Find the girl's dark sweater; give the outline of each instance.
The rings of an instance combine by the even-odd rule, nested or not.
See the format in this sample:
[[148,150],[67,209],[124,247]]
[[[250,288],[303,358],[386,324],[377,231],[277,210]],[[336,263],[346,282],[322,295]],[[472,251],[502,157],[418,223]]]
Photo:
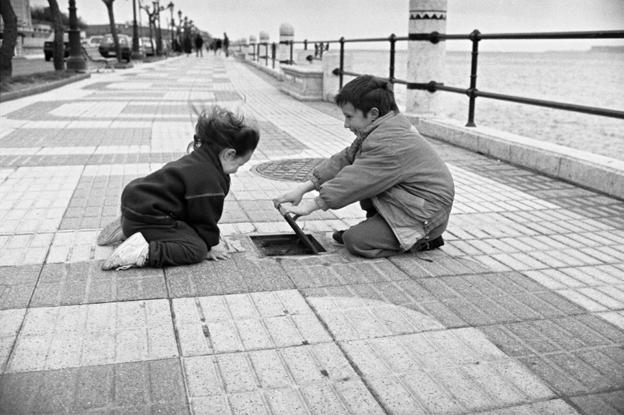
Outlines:
[[218,222],[221,217],[225,198],[230,188],[230,176],[224,173],[217,153],[209,148],[203,147],[172,162],[168,163],[160,169],[144,177],[132,180],[125,188],[121,197],[122,215],[129,219],[145,223],[147,225],[162,225],[173,224],[176,220],[185,222],[193,227],[209,248],[218,244],[219,240]]

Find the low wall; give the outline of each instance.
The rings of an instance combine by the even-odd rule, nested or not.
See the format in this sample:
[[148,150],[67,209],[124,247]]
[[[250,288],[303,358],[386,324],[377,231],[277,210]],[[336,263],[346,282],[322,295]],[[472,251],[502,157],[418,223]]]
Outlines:
[[602,156],[493,129],[484,127],[465,127],[458,121],[447,119],[423,118],[406,114],[423,135],[507,162],[537,171],[552,177],[568,181],[581,186],[592,189],[620,199],[624,199],[624,161]]
[[280,68],[283,74],[282,84],[280,86],[280,90],[302,101],[321,100],[323,97],[323,75],[322,68],[312,65],[308,66],[290,65],[281,65]]

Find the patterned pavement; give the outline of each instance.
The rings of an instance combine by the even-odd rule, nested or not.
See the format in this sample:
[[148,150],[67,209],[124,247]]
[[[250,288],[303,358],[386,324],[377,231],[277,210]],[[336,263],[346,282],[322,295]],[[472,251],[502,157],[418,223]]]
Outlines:
[[[306,232],[313,234],[328,251],[318,256],[263,258],[248,236],[293,231],[273,207],[270,199],[296,185],[316,159],[335,153],[353,140],[331,103],[301,103],[279,92],[273,80],[232,59],[181,57],[93,77],[53,91],[0,104],[0,414],[44,413],[297,414],[624,414],[624,202],[439,142],[432,142],[452,169],[458,194],[443,249],[371,261],[353,257],[331,242],[330,232],[358,222],[364,217],[358,207],[316,213],[299,221]],[[94,244],[99,229],[118,214],[120,193],[126,183],[183,154],[193,134],[194,109],[215,103],[253,115],[261,128],[261,144],[252,161],[234,176],[222,221],[222,232],[242,248],[231,260],[184,267],[103,272],[99,266],[112,249]]]

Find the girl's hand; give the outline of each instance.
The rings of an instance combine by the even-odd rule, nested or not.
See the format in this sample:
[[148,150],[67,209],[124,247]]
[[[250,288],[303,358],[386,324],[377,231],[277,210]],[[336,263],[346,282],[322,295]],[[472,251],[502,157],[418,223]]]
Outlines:
[[230,255],[227,250],[222,244],[221,242],[217,245],[212,247],[210,251],[206,254],[206,259],[211,260],[222,260],[229,259]]

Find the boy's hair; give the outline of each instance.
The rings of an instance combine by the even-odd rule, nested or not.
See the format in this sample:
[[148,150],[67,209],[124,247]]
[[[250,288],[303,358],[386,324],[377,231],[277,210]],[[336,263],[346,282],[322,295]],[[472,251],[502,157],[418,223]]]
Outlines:
[[369,75],[361,75],[344,85],[334,99],[336,104],[341,107],[348,103],[352,104],[355,109],[360,109],[365,116],[375,106],[379,111],[379,115],[382,116],[392,111],[398,112],[399,110],[395,100],[392,85],[389,81]]
[[259,132],[257,128],[247,123],[243,115],[236,114],[224,108],[215,105],[200,112],[194,108],[199,117],[195,129],[194,140],[192,144],[192,149],[197,150],[203,147],[210,147],[219,152],[224,149],[229,148],[233,148],[236,152],[238,156],[242,156],[256,149],[259,141]]

